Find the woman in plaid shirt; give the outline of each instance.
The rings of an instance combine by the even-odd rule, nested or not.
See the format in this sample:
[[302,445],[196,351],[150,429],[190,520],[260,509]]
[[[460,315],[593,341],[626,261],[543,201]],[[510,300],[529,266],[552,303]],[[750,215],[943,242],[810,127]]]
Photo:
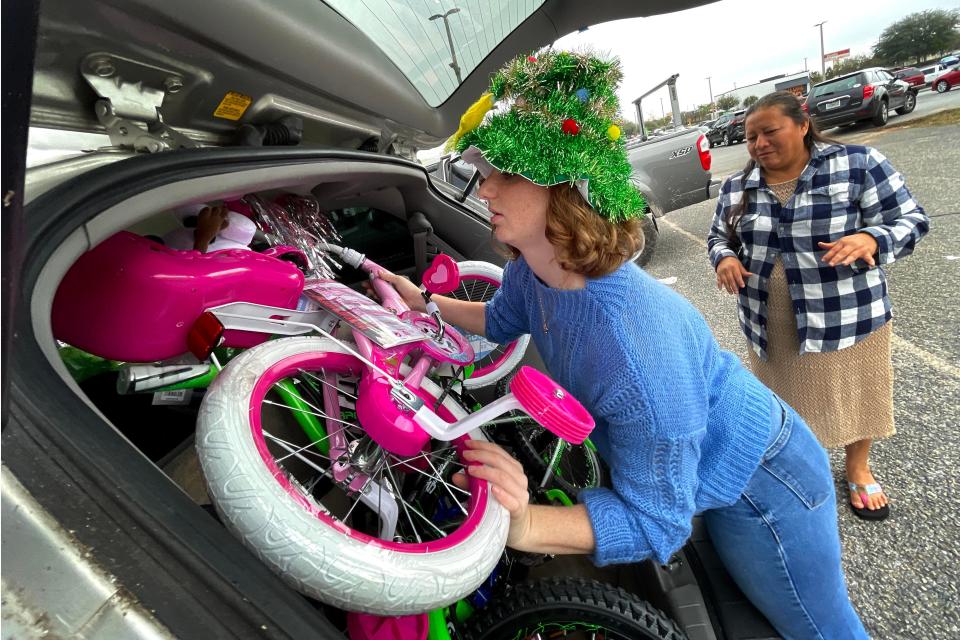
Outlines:
[[717,288],[739,294],[739,322],[750,343],[751,364],[755,374],[802,415],[825,447],[845,446],[851,510],[862,519],[881,520],[889,514],[886,497],[871,472],[867,457],[873,440],[894,434],[890,340],[891,307],[883,266],[909,254],[928,229],[929,219],[905,186],[904,179],[878,151],[867,147],[834,143],[820,135],[794,95],[785,91],[767,95],[747,110],[746,133],[750,160],[744,170],[724,181],[708,243],[709,254],[717,274]]

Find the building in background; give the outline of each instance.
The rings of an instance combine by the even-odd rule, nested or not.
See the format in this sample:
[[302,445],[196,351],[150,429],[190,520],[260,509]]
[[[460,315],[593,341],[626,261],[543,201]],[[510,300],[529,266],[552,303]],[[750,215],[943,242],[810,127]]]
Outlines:
[[810,78],[808,70],[793,74],[784,74],[764,79],[756,83],[728,91],[714,96],[715,100],[725,96],[732,96],[737,98],[741,105],[743,100],[751,95],[760,98],[770,93],[783,90],[790,91],[799,96],[806,95],[810,87]]

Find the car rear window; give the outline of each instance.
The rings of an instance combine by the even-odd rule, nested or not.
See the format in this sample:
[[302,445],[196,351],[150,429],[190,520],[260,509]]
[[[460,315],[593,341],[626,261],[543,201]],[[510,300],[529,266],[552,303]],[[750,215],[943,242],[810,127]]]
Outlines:
[[397,2],[391,0],[323,0],[355,26],[377,46],[402,71],[431,107],[438,106],[446,100],[487,55],[517,27],[543,4],[543,0],[519,0],[505,3],[463,2],[445,11],[439,2]]
[[896,72],[896,77],[901,78],[909,76],[917,75],[921,72],[915,68],[906,68]]
[[849,91],[861,85],[862,81],[860,74],[842,78],[819,85],[814,87],[812,96],[817,97],[829,94],[844,92]]

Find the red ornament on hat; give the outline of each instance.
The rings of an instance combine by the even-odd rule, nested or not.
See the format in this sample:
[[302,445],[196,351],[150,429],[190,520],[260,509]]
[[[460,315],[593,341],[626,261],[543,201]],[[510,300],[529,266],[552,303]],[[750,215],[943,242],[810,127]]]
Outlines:
[[562,131],[569,135],[575,135],[579,133],[580,127],[578,123],[572,118],[568,118],[563,121],[562,126]]
[[528,56],[527,58],[528,62],[536,62],[537,58],[534,56]]

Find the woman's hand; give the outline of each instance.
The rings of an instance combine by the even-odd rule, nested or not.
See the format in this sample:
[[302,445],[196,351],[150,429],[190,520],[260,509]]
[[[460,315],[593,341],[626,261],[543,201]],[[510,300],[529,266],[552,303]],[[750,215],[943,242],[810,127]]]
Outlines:
[[821,260],[832,267],[842,264],[847,267],[857,260],[862,259],[871,267],[876,266],[874,256],[878,250],[877,240],[870,234],[865,232],[861,232],[846,236],[834,242],[818,242],[820,247],[828,250],[824,255]]
[[[423,299],[419,288],[406,277],[394,274],[384,269],[383,269],[376,275],[382,280],[392,285],[407,305],[413,310],[425,311],[425,303]],[[372,290],[372,286],[367,286],[367,288]]]
[[[472,463],[467,468],[467,473],[472,477],[489,481],[493,496],[509,511],[511,517],[510,528],[506,545],[515,548],[524,546],[524,539],[530,535],[531,523],[527,479],[520,463],[511,456],[499,445],[485,441],[471,440],[467,442],[463,455],[466,460]],[[462,474],[456,474],[454,478],[455,483],[465,489],[466,477]]]
[[745,278],[753,275],[742,264],[738,258],[730,256],[721,259],[716,268],[718,289],[725,290],[729,293],[734,294],[739,292],[739,290],[745,286]]
[[204,207],[198,214],[196,227],[194,231],[194,250],[202,252],[206,252],[210,242],[215,238],[220,231],[228,226],[228,210],[226,206],[222,205]]

